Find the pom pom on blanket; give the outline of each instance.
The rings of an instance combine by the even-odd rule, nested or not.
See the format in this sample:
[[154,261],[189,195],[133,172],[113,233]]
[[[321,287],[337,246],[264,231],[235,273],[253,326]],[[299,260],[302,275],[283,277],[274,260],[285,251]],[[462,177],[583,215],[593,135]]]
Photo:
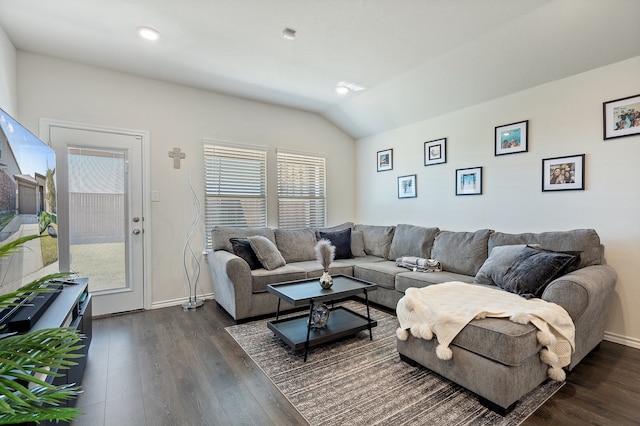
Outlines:
[[546,330],[541,330],[537,332],[537,339],[540,344],[547,347],[552,346],[556,344],[556,339],[555,337],[550,331]]
[[528,314],[523,312],[518,312],[520,313],[516,313],[509,318],[513,322],[521,324],[527,324],[531,321]]
[[545,348],[544,348],[540,350],[540,359],[546,364],[552,366],[557,365],[559,362],[558,356],[556,354]]
[[447,346],[441,344],[436,347],[436,354],[438,358],[444,360],[448,360],[452,359],[453,354],[451,349]]
[[400,340],[405,341],[408,339],[409,335],[408,331],[407,330],[402,328],[398,328],[396,331],[397,338]]
[[566,378],[566,374],[564,370],[562,368],[558,367],[550,367],[547,371],[548,376],[553,380],[558,381],[564,381]]
[[433,337],[433,333],[431,327],[427,324],[414,324],[410,329],[412,335],[418,338],[421,338],[427,340],[431,340]]

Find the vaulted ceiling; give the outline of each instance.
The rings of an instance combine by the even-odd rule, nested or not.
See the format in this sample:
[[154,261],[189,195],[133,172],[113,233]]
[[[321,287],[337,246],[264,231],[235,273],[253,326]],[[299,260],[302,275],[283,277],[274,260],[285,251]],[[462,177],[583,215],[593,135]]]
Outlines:
[[[0,0],[0,25],[18,50],[36,53],[255,100],[315,112],[322,115],[356,139],[469,106],[548,82],[640,55],[640,0],[215,0]],[[139,26],[151,26],[160,32],[160,38],[153,43],[140,38],[136,31]],[[366,89],[341,96],[335,92],[336,83],[347,80]],[[295,29],[297,35],[292,41],[281,36],[285,28]]]

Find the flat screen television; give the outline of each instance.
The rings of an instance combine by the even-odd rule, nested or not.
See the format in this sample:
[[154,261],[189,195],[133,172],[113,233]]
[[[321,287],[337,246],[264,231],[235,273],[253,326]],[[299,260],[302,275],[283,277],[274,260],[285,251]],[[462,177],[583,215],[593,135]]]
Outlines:
[[38,234],[43,236],[29,241],[12,254],[0,258],[0,294],[5,294],[46,275],[59,272],[58,262],[55,169],[55,151],[0,108],[0,247],[23,236]]

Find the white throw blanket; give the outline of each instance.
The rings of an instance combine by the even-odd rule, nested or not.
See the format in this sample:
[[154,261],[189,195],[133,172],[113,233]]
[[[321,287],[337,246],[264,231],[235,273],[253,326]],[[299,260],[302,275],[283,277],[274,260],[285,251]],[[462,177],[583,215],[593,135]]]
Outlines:
[[540,352],[541,360],[549,366],[548,374],[553,380],[561,381],[565,379],[564,366],[569,365],[571,354],[574,350],[575,327],[569,315],[561,306],[539,299],[527,299],[507,291],[459,282],[450,282],[419,288],[409,288],[397,304],[397,316],[400,323],[397,333],[398,339],[407,340],[409,331],[414,337],[431,340],[435,334],[439,344],[436,349],[436,354],[440,359],[447,360],[452,358],[452,352],[449,345],[460,331],[473,319],[490,317],[507,318],[514,322],[524,324],[531,323],[538,329],[537,338],[543,348]]

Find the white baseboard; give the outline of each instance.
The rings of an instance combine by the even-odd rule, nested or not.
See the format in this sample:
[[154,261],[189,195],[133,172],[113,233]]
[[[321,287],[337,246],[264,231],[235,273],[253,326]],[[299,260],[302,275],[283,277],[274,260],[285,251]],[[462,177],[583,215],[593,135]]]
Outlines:
[[633,338],[616,334],[615,333],[605,332],[604,336],[604,340],[610,341],[616,343],[635,348],[640,349],[640,339]]
[[[189,301],[188,296],[183,298],[175,299],[152,303],[151,309],[158,309],[167,307],[178,306]],[[209,293],[205,294],[197,295],[197,300],[209,300],[213,299],[213,293]]]

